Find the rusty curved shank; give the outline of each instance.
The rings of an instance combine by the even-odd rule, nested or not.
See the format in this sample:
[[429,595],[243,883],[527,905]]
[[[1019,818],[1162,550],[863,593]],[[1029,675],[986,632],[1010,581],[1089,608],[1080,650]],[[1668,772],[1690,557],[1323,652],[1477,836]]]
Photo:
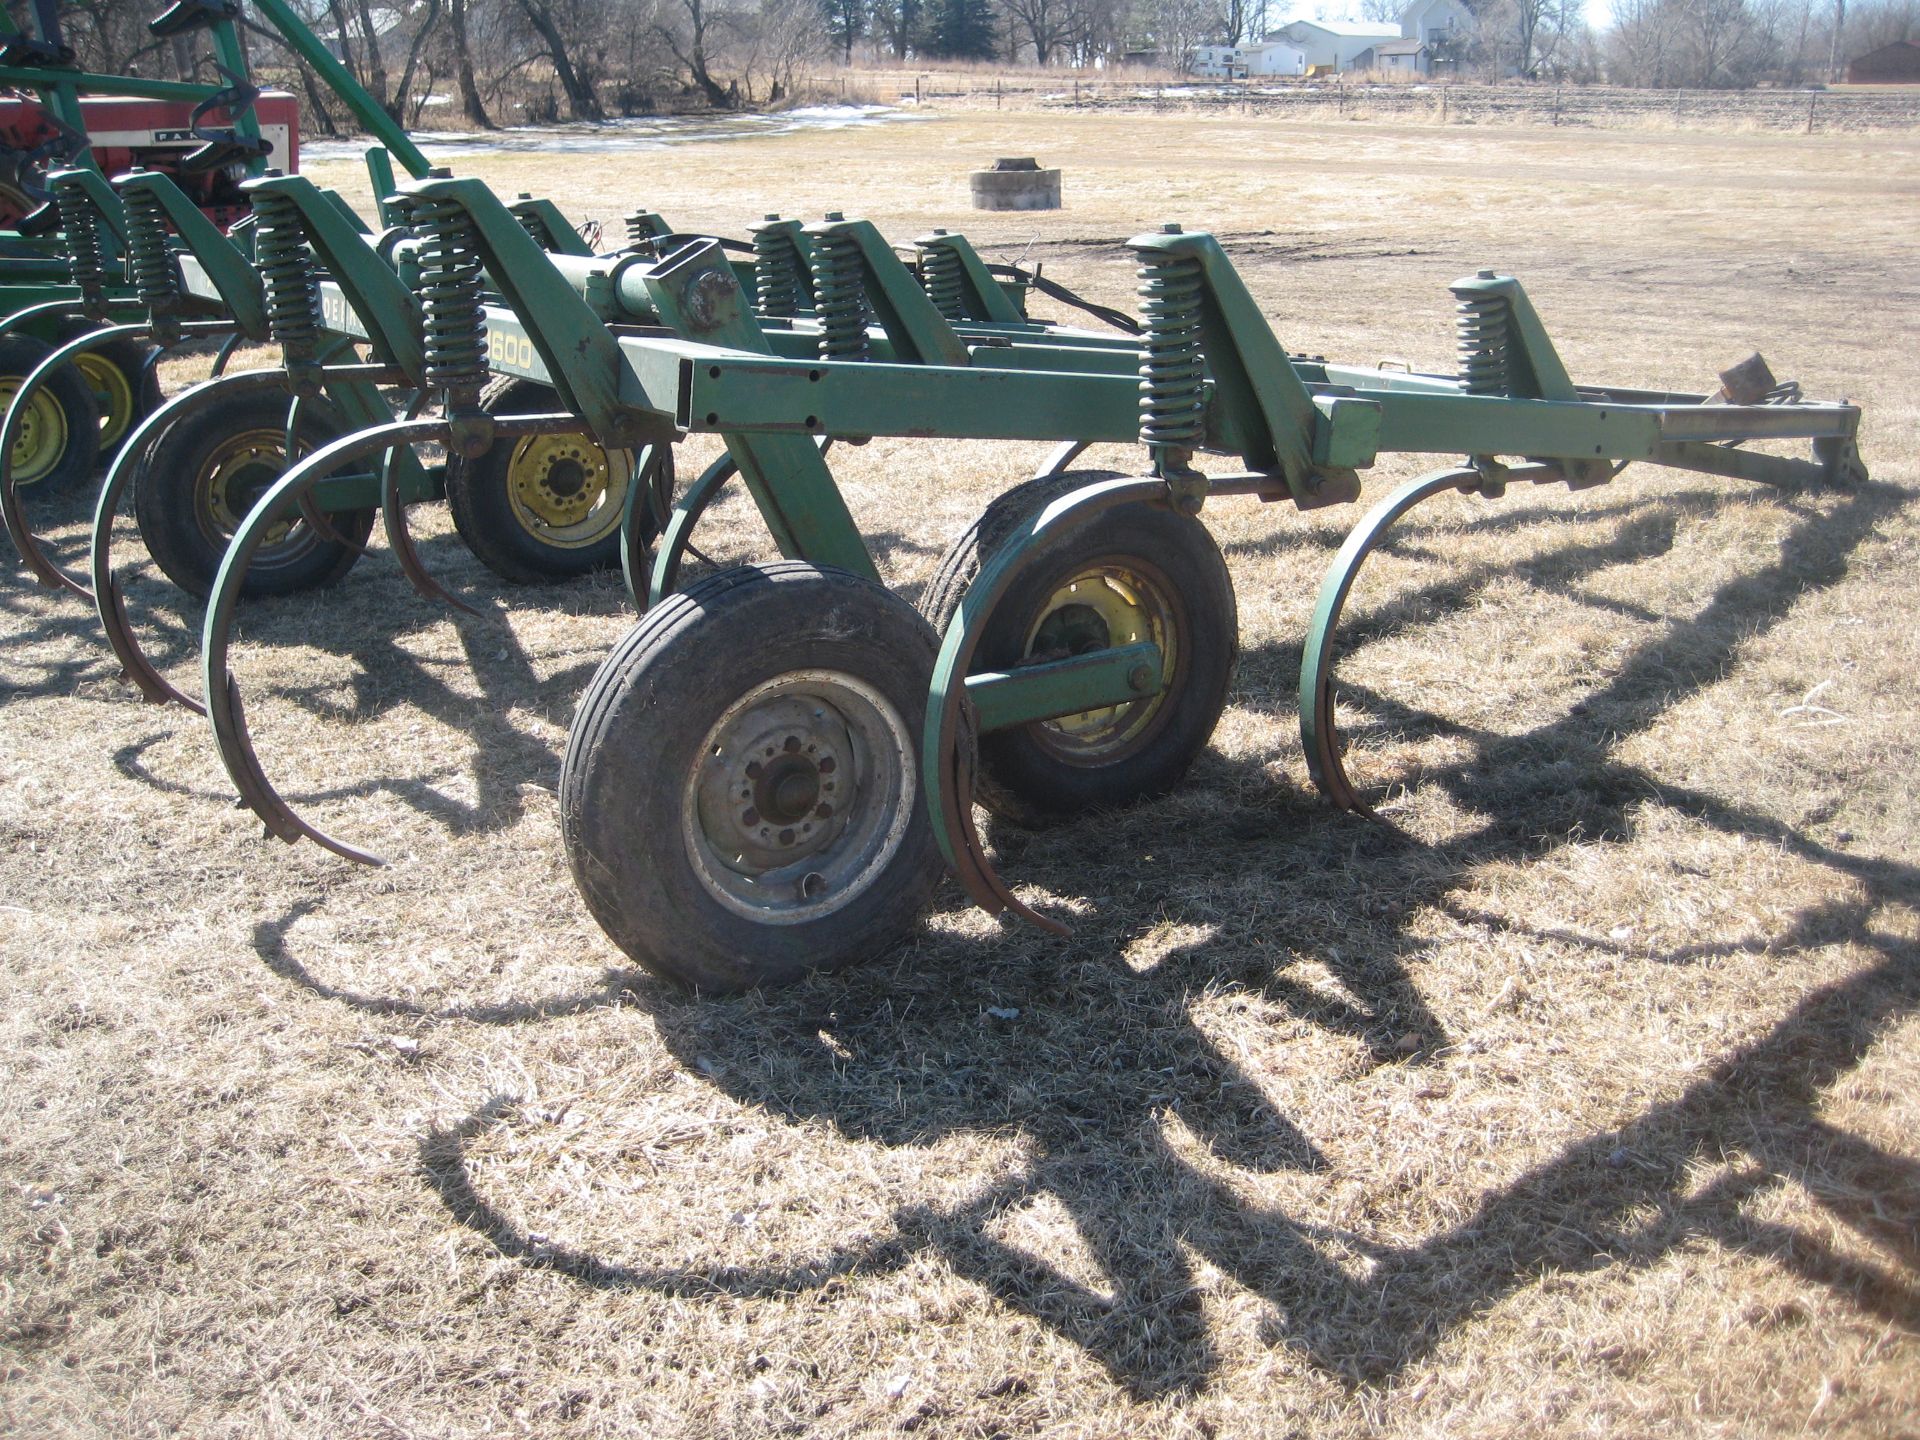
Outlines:
[[206,710],[222,760],[244,803],[263,821],[269,833],[290,844],[304,837],[345,858],[378,866],[380,857],[328,835],[299,816],[270,784],[255,753],[247,727],[239,688],[228,667],[231,630],[245,573],[265,537],[320,481],[349,462],[402,445],[445,440],[448,432],[444,420],[402,420],[351,434],[318,449],[288,469],[264,494],[242,521],[226,551],[211,594],[205,620],[202,661]]
[[58,370],[79,356],[120,338],[135,335],[145,338],[149,328],[142,324],[103,327],[54,347],[28,375],[13,398],[0,429],[0,519],[27,569],[47,588],[63,589],[90,602],[95,598],[83,583],[54,565],[27,524],[20,503],[12,456],[33,397]]
[[122,498],[153,446],[175,423],[236,393],[285,388],[284,369],[245,372],[208,381],[164,402],[130,434],[110,466],[96,504],[90,548],[90,565],[96,606],[107,639],[126,675],[149,703],[178,703],[197,713],[204,713],[204,706],[169,683],[152,663],[131,626],[121,586],[112,569],[112,527]]
[[991,915],[1008,910],[1044,930],[1061,935],[1070,933],[1065,925],[1040,914],[1019,900],[995,871],[986,856],[973,821],[973,756],[963,715],[966,677],[989,618],[1020,573],[1055,539],[1117,506],[1137,502],[1165,504],[1171,500],[1167,483],[1158,477],[1126,477],[1096,482],[1053,501],[1022,530],[1011,534],[966,591],[958,614],[947,629],[935,668],[922,748],[921,767],[937,841],[967,895]]
[[1314,783],[1337,808],[1375,818],[1375,811],[1358,795],[1345,771],[1335,722],[1332,671],[1335,654],[1333,632],[1361,566],[1400,518],[1422,501],[1443,493],[1476,491],[1483,484],[1481,473],[1469,467],[1432,472],[1409,482],[1378,503],[1350,533],[1325,575],[1307,635],[1299,681],[1299,710],[1302,741]]

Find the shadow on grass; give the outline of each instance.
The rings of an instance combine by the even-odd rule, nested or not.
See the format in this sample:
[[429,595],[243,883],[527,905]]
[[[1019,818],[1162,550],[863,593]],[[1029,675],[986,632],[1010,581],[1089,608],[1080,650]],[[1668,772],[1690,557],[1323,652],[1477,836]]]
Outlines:
[[[1542,1275],[1646,1265],[1701,1237],[1772,1260],[1894,1324],[1920,1322],[1920,1248],[1912,1216],[1881,1198],[1920,1192],[1920,1164],[1834,1127],[1818,1114],[1824,1093],[1920,1004],[1920,949],[1877,925],[1882,906],[1920,900],[1920,870],[1833,849],[1756,810],[1731,806],[1616,759],[1619,745],[1722,677],[1738,649],[1845,574],[1850,554],[1907,496],[1868,486],[1823,515],[1806,514],[1768,566],[1725,585],[1704,609],[1644,645],[1572,713],[1517,736],[1471,732],[1468,758],[1423,773],[1482,823],[1436,847],[1327,811],[1257,767],[1208,757],[1183,797],[1039,835],[996,834],[1005,868],[1053,894],[1085,897],[1094,913],[1067,942],[1009,929],[983,940],[925,937],[890,971],[854,970],[769,996],[703,1002],[640,988],[668,1046],[737,1100],[794,1121],[823,1121],[862,1141],[908,1146],[951,1132],[1021,1134],[1030,1144],[1021,1170],[966,1206],[897,1209],[888,1239],[760,1268],[632,1267],[537,1237],[479,1190],[466,1157],[477,1136],[516,1119],[506,1097],[420,1143],[421,1172],[450,1214],[508,1255],[597,1287],[657,1289],[675,1295],[780,1296],[839,1275],[895,1272],[928,1253],[1096,1358],[1130,1394],[1147,1397],[1205,1387],[1219,1360],[1202,1311],[1195,1253],[1271,1305],[1267,1337],[1352,1385],[1390,1380],[1483,1311]],[[1485,1193],[1472,1213],[1421,1242],[1395,1246],[1252,1206],[1172,1148],[1163,1119],[1171,1113],[1218,1161],[1248,1173],[1320,1169],[1326,1158],[1193,1019],[1196,1001],[1239,986],[1366,1047],[1374,1063],[1425,1063],[1451,1041],[1409,972],[1424,943],[1402,919],[1427,906],[1477,922],[1458,892],[1488,862],[1545,856],[1570,839],[1625,837],[1647,804],[1781,849],[1850,878],[1846,896],[1805,905],[1784,933],[1695,943],[1640,958],[1667,965],[1768,948],[1852,944],[1878,957],[1843,980],[1808,992],[1787,1015],[1672,1099],[1573,1143],[1523,1176]],[[1053,1196],[1071,1217],[1113,1292],[1102,1295],[992,1234],[995,1218],[1039,1196]],[[1837,1219],[1895,1256],[1892,1268],[1851,1258],[1797,1230],[1754,1218],[1754,1198],[1786,1182],[1800,1183]],[[1604,565],[1664,552],[1672,533],[1655,518],[1630,515],[1617,547],[1581,545],[1531,565],[1562,589]],[[1138,974],[1116,958],[1169,924],[1203,934]],[[1284,974],[1289,954],[1308,954],[1334,971],[1348,994],[1335,998]],[[1273,901],[1221,893],[1239,877],[1266,877]],[[1698,1165],[1740,1162],[1705,1188],[1690,1184]],[[1611,942],[1549,928],[1540,933],[1606,950]],[[987,1022],[1008,1008],[1027,1018],[1018,1027]],[[1255,664],[1297,664],[1297,653],[1274,653]]]

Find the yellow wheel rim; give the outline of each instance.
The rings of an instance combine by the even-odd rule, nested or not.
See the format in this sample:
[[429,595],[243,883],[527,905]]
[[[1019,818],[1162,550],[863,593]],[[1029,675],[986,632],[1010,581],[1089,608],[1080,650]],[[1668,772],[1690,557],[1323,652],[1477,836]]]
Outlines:
[[1034,728],[1049,747],[1071,762],[1104,763],[1137,742],[1152,726],[1167,700],[1179,662],[1173,604],[1166,583],[1158,575],[1132,565],[1097,564],[1072,575],[1052,593],[1029,629],[1024,655],[1028,660],[1064,658],[1093,650],[1151,641],[1160,646],[1168,689],[1143,699],[1039,722]]
[[[259,498],[287,469],[284,431],[262,428],[240,432],[224,440],[207,458],[196,487],[203,531],[222,548]],[[286,519],[269,528],[261,548],[265,552],[285,542],[298,522]]]
[[133,424],[136,405],[133,382],[118,364],[97,353],[83,353],[74,360],[83,380],[96,398],[100,415],[100,443],[103,451],[117,444]]
[[[30,485],[44,478],[57,466],[65,451],[69,436],[66,412],[43,386],[35,392],[24,415],[11,457],[15,482],[19,485]],[[24,378],[19,376],[0,376],[0,414],[11,408],[14,399],[24,384]]]
[[634,474],[633,455],[626,450],[606,451],[583,433],[532,435],[517,442],[508,463],[507,494],[515,520],[542,544],[571,549],[591,545],[619,527]]

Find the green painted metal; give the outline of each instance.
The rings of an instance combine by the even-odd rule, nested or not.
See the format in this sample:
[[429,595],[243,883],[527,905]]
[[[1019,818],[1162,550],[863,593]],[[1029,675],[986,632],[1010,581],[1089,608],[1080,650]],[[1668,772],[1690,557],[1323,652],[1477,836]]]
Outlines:
[[485,184],[475,179],[434,178],[406,183],[401,191],[421,199],[444,200],[457,204],[471,222],[474,242],[489,276],[515,317],[538,317],[538,323],[524,326],[525,338],[543,362],[548,382],[557,390],[564,407],[581,416],[594,439],[608,448],[627,448],[663,435],[663,429],[619,404],[619,345],[582,296],[547,262],[545,252]]
[[221,87],[199,83],[163,80],[137,76],[105,74],[74,70],[0,65],[0,84],[12,88],[44,88],[55,82],[81,93],[102,93],[138,98],[198,103],[216,94]]
[[1055,661],[1024,665],[1012,671],[971,672],[965,679],[965,694],[975,713],[977,730],[980,734],[1071,715],[1099,707],[1125,704],[1160,693],[1165,687],[1164,658],[1158,645],[1150,641],[1100,650]]
[[1041,548],[1118,505],[1140,502],[1167,503],[1171,494],[1165,481],[1155,477],[1127,477],[1096,482],[1055,500],[1003,542],[965,592],[958,614],[949,623],[934,669],[920,759],[922,780],[937,843],[967,895],[990,914],[1010,910],[1040,927],[1062,933],[1065,928],[1029,909],[1004,885],[985,856],[972,823],[970,761],[960,753],[961,711],[973,658],[988,619],[1013,582]]
[[1352,786],[1341,763],[1334,720],[1331,668],[1334,656],[1332,634],[1361,565],[1401,517],[1421,502],[1439,495],[1474,488],[1480,477],[1472,470],[1452,469],[1425,475],[1402,486],[1376,505],[1348,536],[1325,575],[1307,631],[1299,679],[1299,720],[1302,742],[1315,784],[1339,809],[1371,813]]
[[[348,221],[334,202],[334,192],[320,189],[307,177],[294,175],[269,177],[248,181],[242,188],[249,194],[269,194],[283,197],[297,207],[309,245],[328,273],[330,289],[323,299],[322,318],[327,327],[345,334],[349,316],[359,323],[352,333],[373,343],[377,357],[402,369],[416,386],[422,383],[425,365],[420,311],[416,298],[377,251],[364,231]],[[215,281],[223,299],[231,307],[232,295]],[[204,268],[207,260],[196,250]]]
[[1027,318],[1007,290],[991,274],[973,246],[964,236],[939,230],[914,240],[924,268],[931,253],[942,252],[951,257],[949,263],[955,267],[960,284],[961,303],[967,319],[1003,326],[1020,325]]
[[1456,297],[1498,296],[1508,305],[1507,362],[1512,393],[1525,398],[1552,400],[1574,400],[1577,392],[1529,299],[1517,279],[1487,271],[1455,282],[1449,288]]
[[581,256],[593,256],[593,249],[551,200],[522,195],[507,207],[548,253]]
[[152,172],[132,172],[116,181],[120,193],[137,192],[151,197],[163,212],[185,250],[202,269],[222,308],[246,337],[259,343],[269,337],[264,288],[258,271],[167,176]]
[[857,249],[867,302],[876,320],[893,345],[895,353],[913,365],[966,366],[969,362],[967,348],[872,223],[864,220],[829,220],[805,226],[805,234],[816,242],[830,236],[850,243]]
[[284,0],[248,0],[254,10],[276,30],[307,65],[319,75],[328,88],[341,98],[357,121],[389,151],[412,176],[425,176],[432,166],[405,130],[385,112],[331,53],[302,19]]
[[[833,566],[876,580],[879,575],[867,547],[814,441],[806,436],[737,430],[726,434],[728,449],[783,556]],[[706,241],[685,246],[647,272],[647,289],[661,321],[710,345],[748,353],[766,351],[767,343],[741,287],[718,242]]]

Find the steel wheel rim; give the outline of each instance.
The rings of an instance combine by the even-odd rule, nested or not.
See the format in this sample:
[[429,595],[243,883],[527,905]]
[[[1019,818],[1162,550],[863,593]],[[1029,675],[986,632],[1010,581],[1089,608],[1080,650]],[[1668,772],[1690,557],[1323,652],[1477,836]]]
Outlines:
[[[16,485],[26,486],[41,480],[56,467],[65,450],[69,436],[66,412],[43,385],[35,391],[24,414],[12,453],[12,466]],[[22,376],[0,376],[0,415],[10,408],[24,383]]]
[[1166,578],[1150,566],[1132,560],[1099,562],[1073,573],[1052,592],[1027,630],[1022,659],[1060,658],[1093,650],[1151,641],[1160,647],[1165,688],[1153,696],[1031,724],[1027,730],[1053,754],[1069,764],[1106,764],[1142,745],[1164,717],[1180,662],[1176,600]]
[[[285,433],[278,429],[256,428],[234,434],[221,441],[207,456],[195,486],[195,512],[205,538],[223,551],[256,501],[286,471]],[[297,519],[277,522],[266,534],[253,563],[272,563],[304,550],[312,539]]]
[[76,356],[74,362],[83,380],[98,402],[100,414],[100,444],[105,449],[117,444],[132,425],[136,407],[133,385],[124,371],[110,359],[97,353],[87,352]]
[[834,914],[869,889],[903,845],[917,790],[914,738],[894,704],[869,684],[842,671],[802,670],[779,675],[748,690],[710,727],[682,796],[682,837],[695,874],[709,895],[730,911],[760,923],[795,924]]
[[584,433],[529,435],[515,443],[508,464],[507,495],[516,523],[543,544],[572,550],[592,545],[619,528],[634,475],[633,454],[624,450],[607,451]]

